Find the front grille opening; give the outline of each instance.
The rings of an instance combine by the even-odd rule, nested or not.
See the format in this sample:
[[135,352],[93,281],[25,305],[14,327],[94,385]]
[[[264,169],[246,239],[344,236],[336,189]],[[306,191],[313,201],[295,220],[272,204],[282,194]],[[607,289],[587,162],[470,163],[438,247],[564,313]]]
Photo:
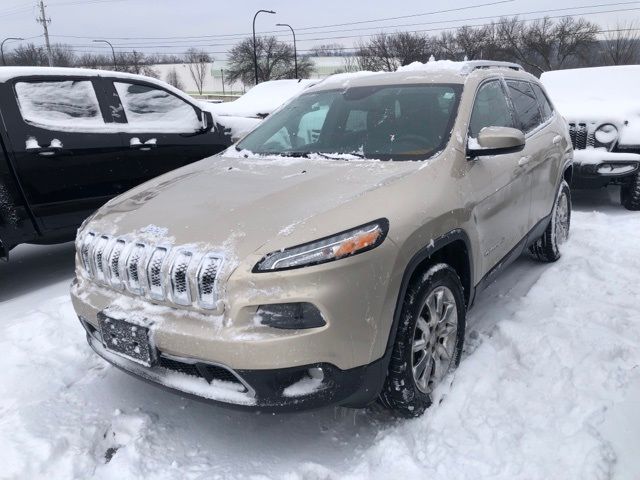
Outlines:
[[159,366],[168,370],[177,372],[199,378],[203,378],[209,383],[215,380],[226,382],[242,387],[242,391],[247,391],[246,387],[227,369],[213,365],[201,363],[187,363],[172,359],[161,355],[159,358]]

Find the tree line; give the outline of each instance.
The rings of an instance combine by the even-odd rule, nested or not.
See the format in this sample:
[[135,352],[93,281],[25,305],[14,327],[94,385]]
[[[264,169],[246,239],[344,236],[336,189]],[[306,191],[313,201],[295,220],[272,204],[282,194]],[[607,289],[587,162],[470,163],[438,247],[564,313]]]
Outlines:
[[[516,17],[509,17],[479,26],[464,26],[434,34],[414,32],[379,33],[349,49],[337,43],[318,45],[298,56],[298,78],[310,77],[314,67],[310,56],[340,56],[344,59],[341,71],[391,71],[415,61],[426,62],[431,58],[457,60],[489,59],[516,62],[535,75],[550,70],[588,66],[633,64],[640,62],[640,40],[636,23],[619,23],[615,28],[603,29],[598,25],[582,18],[566,17],[555,20],[548,17],[527,23]],[[109,54],[76,53],[70,45],[52,44],[53,65],[110,69],[159,77],[152,65],[172,63],[188,63],[190,72],[200,94],[210,65],[216,60],[205,52],[192,48],[181,55],[144,54],[136,51],[116,53],[116,58]],[[279,40],[274,36],[263,36],[256,39],[259,81],[294,78],[294,50],[290,44]],[[231,85],[239,81],[246,85],[254,84],[254,46],[252,37],[248,37],[233,46],[226,57],[225,82]],[[7,65],[48,66],[46,47],[30,43],[21,45],[5,55]],[[177,72],[172,70],[165,80],[178,88],[182,88]]]

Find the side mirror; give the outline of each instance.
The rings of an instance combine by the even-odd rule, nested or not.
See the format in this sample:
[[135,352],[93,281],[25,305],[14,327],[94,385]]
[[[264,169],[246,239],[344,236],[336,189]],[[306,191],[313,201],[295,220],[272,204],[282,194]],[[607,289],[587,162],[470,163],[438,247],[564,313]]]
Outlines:
[[485,156],[512,153],[520,151],[525,147],[525,135],[521,130],[508,127],[492,127],[481,128],[477,139],[470,138],[467,149],[467,154],[469,158],[474,158],[480,156]]
[[214,126],[214,121],[212,113],[208,111],[202,109],[201,114],[201,132],[208,132],[212,130]]

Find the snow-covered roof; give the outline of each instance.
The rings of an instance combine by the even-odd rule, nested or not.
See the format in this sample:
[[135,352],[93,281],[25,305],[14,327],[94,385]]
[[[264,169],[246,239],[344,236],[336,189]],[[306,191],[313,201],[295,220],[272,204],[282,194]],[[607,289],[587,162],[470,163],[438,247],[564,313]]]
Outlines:
[[320,80],[315,80],[303,79],[299,80],[291,79],[274,80],[261,83],[253,87],[246,93],[236,100],[229,102],[217,104],[208,104],[205,108],[219,115],[225,116],[248,117],[259,117],[267,115],[271,113],[290,99],[297,95],[305,89],[317,83]]
[[490,61],[469,61],[431,60],[425,63],[416,62],[400,67],[394,72],[381,72],[363,71],[348,73],[336,74],[328,77],[318,85],[318,89],[354,86],[358,86],[382,84],[392,84],[410,82],[433,81],[435,75],[438,81],[450,83],[463,83],[469,74],[476,70],[493,68],[521,72],[527,75],[520,65],[508,62]]
[[163,81],[147,76],[115,71],[80,68],[54,67],[0,67],[0,84],[16,78],[34,76],[54,76],[58,77],[71,76],[85,76],[119,78],[129,80],[142,80],[149,83],[155,84],[165,89],[170,91],[176,95],[185,99],[191,103],[195,103],[193,98],[176,88]]

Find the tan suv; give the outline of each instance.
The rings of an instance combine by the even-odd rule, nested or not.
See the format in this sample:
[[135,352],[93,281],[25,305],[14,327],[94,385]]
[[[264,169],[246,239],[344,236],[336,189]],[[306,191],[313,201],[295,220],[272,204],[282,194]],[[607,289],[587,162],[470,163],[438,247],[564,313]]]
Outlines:
[[554,110],[537,80],[514,64],[479,62],[434,62],[421,68],[393,73],[330,77],[282,107],[239,143],[222,154],[161,176],[109,202],[82,226],[77,237],[77,276],[72,287],[72,300],[93,349],[110,363],[142,378],[188,394],[228,404],[269,410],[300,409],[332,404],[361,407],[377,399],[404,416],[420,415],[430,403],[433,389],[460,360],[465,333],[465,314],[476,296],[512,260],[528,249],[542,261],[555,261],[569,230],[571,202],[568,186],[572,151],[566,124]]

